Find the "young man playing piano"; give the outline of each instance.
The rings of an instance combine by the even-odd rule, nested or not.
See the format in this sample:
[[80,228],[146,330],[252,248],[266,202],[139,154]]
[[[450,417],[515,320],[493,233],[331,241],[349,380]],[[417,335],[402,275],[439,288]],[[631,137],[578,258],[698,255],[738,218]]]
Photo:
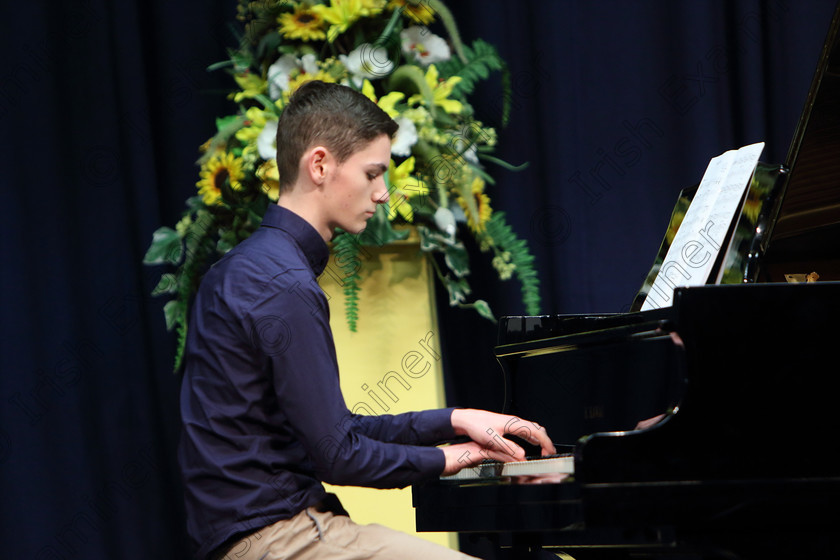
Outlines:
[[[430,478],[451,474],[488,458],[504,461],[525,459],[521,448],[501,437],[511,432],[542,448],[543,454],[554,454],[554,447],[543,428],[515,417],[470,409],[450,409],[377,416],[356,416],[348,410],[341,394],[327,300],[316,282],[329,257],[328,243],[337,227],[353,233],[362,231],[378,205],[389,200],[384,175],[390,161],[390,141],[398,125],[365,96],[340,85],[312,82],[300,87],[284,110],[278,126],[277,147],[281,189],[279,202],[269,207],[259,230],[231,251],[206,274],[193,305],[181,398],[183,426],[179,455],[185,485],[187,524],[197,559],[261,559],[466,558],[461,553],[376,525],[355,525],[321,483],[387,488],[402,487]],[[460,437],[467,441],[440,447],[435,445]]]

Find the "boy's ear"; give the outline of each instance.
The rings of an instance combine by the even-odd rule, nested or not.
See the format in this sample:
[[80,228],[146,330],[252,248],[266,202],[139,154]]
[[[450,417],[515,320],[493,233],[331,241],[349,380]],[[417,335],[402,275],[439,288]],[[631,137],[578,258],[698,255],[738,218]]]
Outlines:
[[306,152],[304,164],[305,170],[314,184],[321,185],[327,177],[329,170],[331,155],[328,149],[322,146],[317,146]]

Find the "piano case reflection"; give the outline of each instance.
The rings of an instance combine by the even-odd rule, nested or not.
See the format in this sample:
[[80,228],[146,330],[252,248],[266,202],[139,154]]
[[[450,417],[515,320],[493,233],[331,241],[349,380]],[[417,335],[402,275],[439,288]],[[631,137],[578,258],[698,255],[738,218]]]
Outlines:
[[[670,243],[666,235],[651,271],[628,314],[507,317],[501,320],[496,355],[506,379],[505,411],[539,422],[572,455],[549,468],[549,477],[505,473],[496,467],[484,467],[483,476],[436,481],[412,488],[418,531],[460,531],[463,543],[488,542],[499,557],[523,558],[547,551],[579,558],[695,558],[840,557],[840,482],[838,393],[834,390],[840,339],[840,177],[836,163],[840,154],[840,73],[830,70],[840,65],[840,10],[838,6],[785,165],[758,165],[746,196],[753,210],[732,223],[732,250],[723,253],[716,266],[722,279],[719,284],[675,289],[672,307],[639,311]],[[674,231],[696,187],[682,191],[668,230]],[[817,282],[788,283],[785,278],[809,276]]]

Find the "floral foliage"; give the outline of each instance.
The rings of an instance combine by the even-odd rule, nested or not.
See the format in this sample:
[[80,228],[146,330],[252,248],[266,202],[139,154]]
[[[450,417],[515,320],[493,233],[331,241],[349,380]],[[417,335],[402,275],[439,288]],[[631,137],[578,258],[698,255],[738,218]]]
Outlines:
[[[492,156],[497,138],[495,130],[477,119],[468,99],[493,72],[501,72],[503,89],[498,98],[507,99],[508,71],[492,46],[478,39],[470,45],[463,44],[450,11],[440,0],[279,0],[239,1],[237,18],[243,31],[238,47],[229,51],[229,59],[210,67],[229,71],[235,87],[230,93],[233,112],[216,120],[217,133],[201,146],[196,195],[188,199],[186,211],[174,228],[162,227],[156,231],[144,262],[150,265],[171,264],[174,271],[165,273],[153,293],[170,297],[164,309],[168,329],[179,332],[178,370],[186,334],[188,305],[206,268],[256,229],[268,204],[275,203],[279,195],[275,137],[278,119],[293,92],[309,79],[341,83],[358,90],[375,102],[400,125],[391,146],[392,160],[386,178],[390,193],[390,203],[379,208],[363,234],[356,236],[341,231],[334,241],[334,252],[340,252],[347,320],[354,331],[359,317],[357,292],[362,281],[350,257],[366,245],[382,244],[406,237],[406,226],[416,226],[422,248],[447,292],[452,306],[470,307],[491,320],[493,315],[485,301],[471,299],[469,257],[463,241],[470,236],[481,250],[488,253],[500,279],[519,278],[527,313],[539,313],[538,283],[529,250],[505,222],[503,213],[493,211],[486,187],[494,182],[485,164],[512,167]],[[503,103],[503,124],[507,118],[507,104]]]

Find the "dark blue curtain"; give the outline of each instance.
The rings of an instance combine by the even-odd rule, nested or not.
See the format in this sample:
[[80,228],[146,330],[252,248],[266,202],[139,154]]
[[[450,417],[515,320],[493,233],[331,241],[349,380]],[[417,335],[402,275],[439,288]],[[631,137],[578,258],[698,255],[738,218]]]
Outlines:
[[[204,71],[235,42],[226,25],[234,20],[236,1],[35,0],[1,5],[0,119],[4,140],[0,156],[3,213],[0,335],[0,539],[10,557],[41,559],[185,558],[180,490],[175,461],[178,380],[171,373],[173,340],[162,325],[161,302],[148,296],[160,273],[139,264],[156,227],[174,222],[195,185],[197,148],[214,130],[214,118],[231,111],[223,92],[230,85],[223,74]],[[512,69],[511,121],[500,133],[499,156],[513,164],[530,163],[524,171],[491,170],[498,181],[491,191],[496,211],[503,211],[537,257],[545,313],[625,311],[651,264],[679,190],[699,181],[709,159],[729,149],[764,140],[766,161],[783,162],[833,11],[835,0],[515,2],[460,0],[449,3],[467,42],[480,37],[496,45]],[[450,401],[461,405],[498,406],[498,368],[491,358],[496,325],[442,305],[440,311]],[[475,249],[474,295],[490,300],[497,315],[522,313],[515,282],[499,286]],[[498,124],[503,92],[496,81],[474,101],[480,119]]]
[[[641,1],[603,0],[595,2],[492,2],[465,0],[452,5],[466,43],[481,37],[493,43],[511,67],[511,123],[500,131],[499,156],[512,164],[529,163],[525,171],[494,170],[496,184],[489,187],[494,209],[505,211],[515,231],[528,240],[539,270],[544,313],[598,313],[627,311],[652,265],[680,190],[699,183],[710,159],[730,149],[764,140],[763,161],[783,164],[813,76],[836,4],[834,0]],[[441,330],[447,358],[447,394],[452,404],[498,408],[504,398],[500,372],[492,354],[497,327],[441,305]],[[515,282],[496,283],[489,267],[481,271],[479,256],[475,255],[479,270],[473,279],[478,297],[489,299],[496,316],[524,314]],[[487,122],[499,123],[503,96],[500,83],[475,99],[476,112]]]
[[0,407],[0,539],[13,557],[39,559],[185,558],[180,490],[173,452],[177,435],[177,379],[171,372],[173,342],[161,322],[161,302],[148,296],[160,273],[140,265],[154,228],[175,222],[196,182],[197,146],[215,130],[213,115],[226,111],[224,75],[206,73],[206,66],[225,57],[225,47],[235,41],[226,26],[235,14],[235,1],[40,0],[1,4],[0,120],[4,138],[0,159],[2,173],[2,269],[0,291],[2,295]]

